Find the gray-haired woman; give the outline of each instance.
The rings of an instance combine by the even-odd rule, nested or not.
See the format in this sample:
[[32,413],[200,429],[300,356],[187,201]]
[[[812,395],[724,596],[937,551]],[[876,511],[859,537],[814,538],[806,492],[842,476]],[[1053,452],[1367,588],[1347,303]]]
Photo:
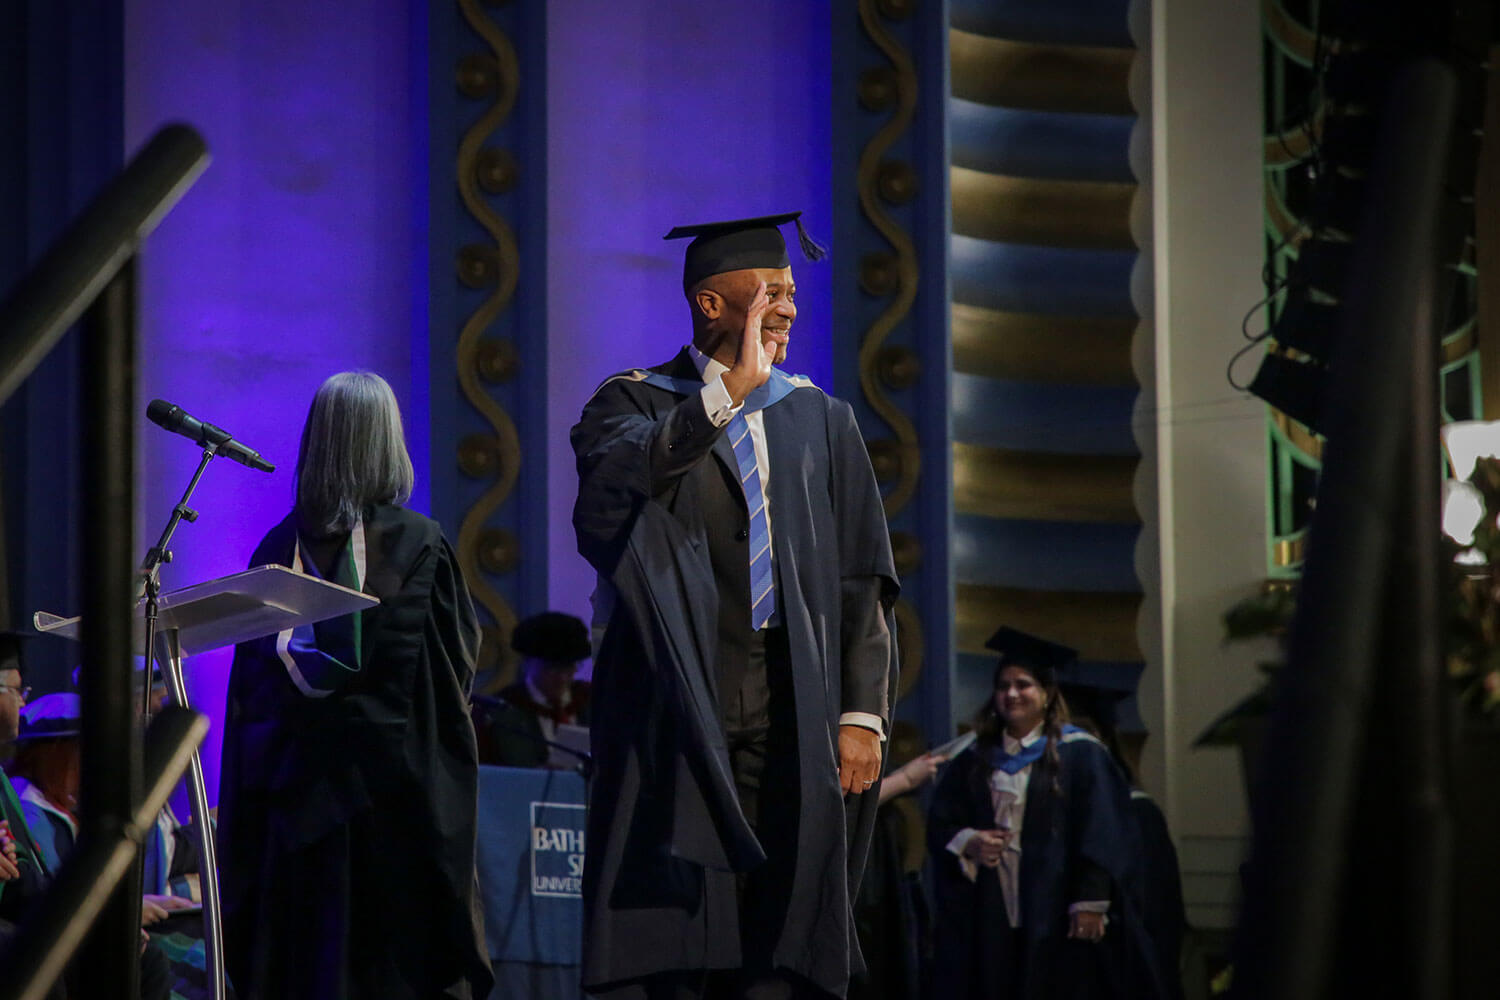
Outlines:
[[474,891],[476,740],[466,708],[480,635],[473,607],[454,555],[436,522],[402,507],[414,483],[397,404],[389,385],[375,374],[345,371],[326,380],[312,402],[300,443],[294,509],[260,542],[250,565],[277,563],[360,590],[382,601],[376,608],[237,646],[229,687],[219,807],[227,966],[239,998],[486,998],[491,980]]

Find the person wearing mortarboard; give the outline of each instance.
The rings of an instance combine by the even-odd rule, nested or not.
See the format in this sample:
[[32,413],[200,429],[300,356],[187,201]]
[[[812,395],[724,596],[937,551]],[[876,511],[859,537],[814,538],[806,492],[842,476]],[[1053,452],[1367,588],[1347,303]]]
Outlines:
[[498,692],[498,700],[507,708],[488,719],[489,753],[484,762],[513,767],[544,767],[549,757],[549,741],[555,740],[558,725],[588,725],[590,684],[575,680],[578,664],[592,655],[588,629],[583,620],[564,612],[546,611],[520,621],[512,632],[511,646],[521,657],[520,678]]
[[[673,229],[667,239],[689,237],[682,282],[692,320],[692,342],[665,364],[612,376],[597,389],[571,433],[581,482],[573,519],[580,551],[599,573],[594,626],[603,629],[594,663],[592,742],[595,761],[585,874],[584,986],[599,996],[843,996],[859,957],[849,913],[869,841],[896,672],[892,607],[898,588],[880,496],[851,407],[781,369],[796,316],[795,286],[780,226],[799,218],[790,214]],[[805,255],[822,255],[798,224]]]
[[[14,924],[45,889],[51,873],[30,833],[19,796],[8,775],[0,771],[0,919]],[[21,644],[30,634],[0,630],[0,740],[8,754],[19,731],[21,717],[31,689],[24,684]]]
[[[43,695],[25,706],[14,741],[18,751],[10,766],[29,838],[29,843],[45,875],[44,884],[56,875],[73,850],[78,834],[78,801],[80,770],[81,703],[77,693],[59,692]],[[156,896],[143,897],[139,989],[141,1000],[166,1000],[172,990],[173,972],[171,961],[158,943],[145,936],[144,928],[168,917],[167,909]],[[70,967],[64,978],[71,981],[77,970]]]
[[986,644],[1000,654],[991,694],[975,717],[976,742],[955,759],[936,787],[929,813],[928,841],[935,874],[934,996],[963,1000],[1082,998],[1157,999],[1165,996],[1152,945],[1142,925],[1139,901],[1140,851],[1130,810],[1129,787],[1110,753],[1096,737],[1070,724],[1057,673],[1078,658],[1075,650],[1010,628],[1001,628]]

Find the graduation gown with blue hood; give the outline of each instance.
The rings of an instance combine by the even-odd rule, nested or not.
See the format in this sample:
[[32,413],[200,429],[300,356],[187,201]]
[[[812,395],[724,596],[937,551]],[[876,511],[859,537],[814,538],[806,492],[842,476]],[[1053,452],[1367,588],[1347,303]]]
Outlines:
[[[584,986],[598,991],[664,971],[734,968],[743,964],[735,877],[766,862],[766,853],[738,804],[719,707],[721,614],[749,615],[747,567],[744,593],[712,550],[740,534],[749,519],[729,438],[705,415],[700,374],[685,350],[666,366],[624,373],[603,383],[571,432],[581,483],[574,519],[580,550],[600,575],[595,618],[608,622],[595,659],[592,733],[597,769],[592,789],[585,874]],[[774,369],[771,380],[746,399],[746,410],[764,412],[778,614],[787,634],[795,705],[796,774],[767,772],[765,781],[797,783],[795,850],[771,858],[790,872],[790,900],[775,939],[771,962],[841,997],[859,957],[850,913],[876,807],[878,786],[845,800],[836,778],[838,725],[844,711],[872,711],[888,721],[896,677],[892,603],[898,590],[881,498],[850,406]]]
[[[929,813],[928,842],[934,865],[936,920],[934,939],[934,995],[947,1000],[1158,1000],[1166,995],[1141,913],[1141,855],[1128,785],[1106,748],[1093,736],[1068,725],[1058,743],[1058,767],[1039,755],[1030,771],[1020,837],[1019,928],[1012,930],[997,870],[981,866],[971,881],[947,846],[961,829],[993,829],[996,815],[989,784],[998,749],[981,741],[955,758],[936,785]],[[1068,938],[1070,903],[1104,899],[1110,902],[1107,930],[1099,944]]]

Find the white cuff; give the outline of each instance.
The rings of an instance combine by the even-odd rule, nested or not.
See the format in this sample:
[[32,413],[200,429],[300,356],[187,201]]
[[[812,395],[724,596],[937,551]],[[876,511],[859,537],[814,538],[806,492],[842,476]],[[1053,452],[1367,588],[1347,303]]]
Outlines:
[[1107,900],[1096,900],[1092,901],[1081,901],[1073,903],[1069,906],[1069,913],[1082,912],[1100,913],[1102,914],[1107,913],[1110,908],[1110,902]]
[[839,719],[839,726],[851,725],[872,730],[880,736],[883,742],[885,739],[884,723],[880,716],[869,713],[859,712],[844,712]]
[[978,864],[973,860],[965,856],[963,852],[967,844],[979,832],[973,828],[964,828],[957,833],[946,846],[947,850],[955,855],[961,870],[967,879],[972,882],[977,880]]
[[700,395],[708,418],[715,427],[723,427],[742,409],[743,403],[737,406],[733,402],[732,398],[722,382],[722,374],[705,383]]

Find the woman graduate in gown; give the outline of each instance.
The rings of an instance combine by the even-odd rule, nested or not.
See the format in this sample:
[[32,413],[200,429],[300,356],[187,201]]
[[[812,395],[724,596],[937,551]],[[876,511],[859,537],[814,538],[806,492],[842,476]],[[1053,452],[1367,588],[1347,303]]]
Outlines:
[[476,894],[475,864],[477,752],[467,704],[480,635],[475,614],[456,559],[436,522],[402,507],[414,484],[396,400],[388,384],[372,373],[348,372],[333,376],[317,391],[302,433],[294,510],[264,537],[250,565],[280,564],[378,597],[379,606],[237,646],[229,684],[220,805],[221,866],[227,966],[240,1000],[485,998],[491,983]]
[[934,995],[953,1000],[1062,1000],[1066,998],[1157,998],[1161,995],[1150,946],[1141,929],[1137,901],[1139,853],[1129,809],[1129,789],[1106,748],[1090,735],[1068,724],[1066,706],[1057,688],[1056,671],[1077,657],[1073,650],[1003,627],[987,644],[1001,653],[991,696],[975,721],[979,739],[953,761],[934,792],[927,831],[935,869]]

